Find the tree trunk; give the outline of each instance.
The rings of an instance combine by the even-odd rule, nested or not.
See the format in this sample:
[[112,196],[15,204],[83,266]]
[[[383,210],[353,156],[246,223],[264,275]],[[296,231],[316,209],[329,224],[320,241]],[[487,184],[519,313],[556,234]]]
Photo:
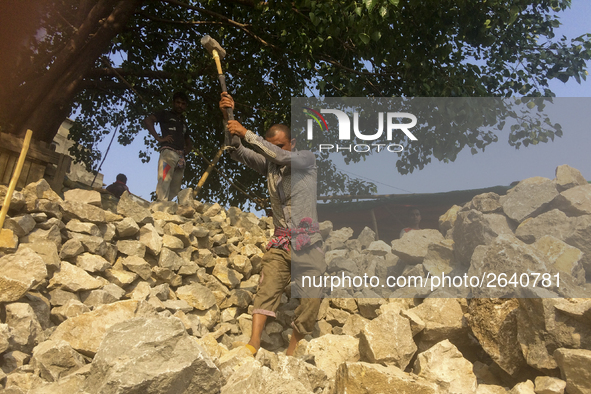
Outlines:
[[142,0],[98,0],[86,15],[82,15],[81,22],[75,29],[66,46],[56,54],[50,67],[42,76],[33,82],[25,81],[13,92],[1,92],[7,97],[0,97],[0,101],[13,102],[8,107],[8,116],[4,115],[3,124],[9,133],[20,135],[27,129],[34,130],[33,139],[51,142],[60,125],[70,112],[73,99],[80,89],[83,78],[94,65],[98,57],[106,52],[115,36],[119,33],[142,2]]

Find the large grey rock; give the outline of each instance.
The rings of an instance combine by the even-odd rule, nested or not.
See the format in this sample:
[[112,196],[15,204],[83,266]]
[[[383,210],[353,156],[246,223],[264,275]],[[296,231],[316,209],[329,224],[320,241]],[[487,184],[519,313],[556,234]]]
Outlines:
[[84,358],[78,353],[65,341],[53,341],[49,340],[41,343],[34,348],[31,360],[31,366],[38,372],[42,378],[50,382],[56,381],[70,374],[84,366],[86,364]]
[[139,233],[140,229],[138,225],[132,217],[125,217],[124,219],[116,223],[116,231],[118,236],[122,238],[132,237]]
[[470,344],[466,339],[469,331],[460,303],[454,298],[426,298],[422,304],[410,310],[422,320],[426,326],[416,338],[419,353],[446,339],[450,340],[453,344],[463,350]]
[[562,379],[566,381],[566,392],[569,394],[586,394],[591,392],[591,350],[573,349],[559,348],[554,353],[554,357],[562,375]]
[[111,264],[104,258],[100,256],[89,253],[84,253],[75,257],[76,266],[88,272],[93,273],[103,272],[107,269],[111,267]]
[[557,209],[553,209],[534,218],[526,220],[519,225],[515,231],[515,234],[518,238],[527,243],[532,243],[541,238],[548,235],[556,238],[562,240],[566,239],[567,236],[573,232],[576,225],[576,219],[567,217],[565,213]]
[[372,242],[377,240],[375,232],[371,229],[367,227],[364,227],[364,228],[360,233],[357,239],[358,239],[362,248],[367,248]]
[[158,233],[154,227],[154,226],[150,224],[145,224],[140,230],[140,234],[139,241],[146,246],[147,249],[154,255],[158,255],[162,248],[162,237]]
[[158,394],[162,393],[189,394],[206,394],[219,392],[221,385],[221,374],[205,351],[194,338],[187,334],[181,321],[175,318],[151,317],[153,318],[137,318],[116,324],[108,329],[91,365],[90,374],[87,379],[86,389],[89,393],[114,394]]
[[591,239],[591,215],[584,215],[576,218],[573,231],[564,238],[564,242],[579,249],[583,254],[582,262],[588,277],[591,277],[591,242],[588,241]]
[[456,267],[453,248],[453,241],[448,239],[441,242],[429,245],[427,253],[422,263],[423,267],[433,276],[441,276],[441,274],[448,274]]
[[131,197],[129,193],[123,193],[121,196],[117,205],[117,213],[125,217],[129,217],[133,219],[136,223],[140,225],[149,223],[153,223],[153,219],[149,210],[139,204]]
[[202,285],[197,283],[192,284],[180,287],[177,289],[176,294],[178,298],[185,301],[194,308],[200,310],[204,311],[209,309],[216,303],[216,299],[210,289]]
[[479,211],[483,213],[498,213],[502,211],[502,208],[500,202],[500,197],[498,194],[491,192],[485,193],[475,196],[467,205],[468,209],[473,209]]
[[330,380],[336,375],[337,367],[344,362],[355,362],[359,361],[359,339],[345,335],[339,335],[329,334],[318,338],[312,339],[305,347],[304,354],[309,354],[314,356],[316,366],[325,372]]
[[163,268],[167,268],[175,272],[179,270],[182,265],[184,265],[184,261],[178,254],[171,250],[165,247],[162,247],[159,258],[158,265]]
[[464,358],[457,348],[448,340],[444,340],[424,352],[419,354],[415,362],[413,372],[428,381],[435,382],[439,389],[439,393],[444,394],[451,393],[464,394],[475,393],[477,386],[477,380],[472,370],[472,364]]
[[532,246],[544,256],[548,260],[549,266],[553,272],[562,272],[572,276],[576,283],[580,285],[585,284],[585,270],[583,264],[583,253],[578,249],[552,236],[544,236],[536,241]]
[[118,240],[116,244],[119,252],[128,256],[136,256],[142,258],[145,256],[146,249],[146,245],[139,241],[135,240]]
[[557,364],[553,355],[554,350],[558,348],[583,349],[591,349],[591,327],[589,323],[573,312],[578,304],[582,304],[588,310],[589,306],[585,299],[561,299],[551,292],[542,288],[535,289],[524,291],[523,298],[519,299],[520,307],[517,314],[518,330],[518,339],[523,355],[529,365],[540,370],[549,370],[557,368]]
[[366,325],[361,331],[359,337],[359,351],[361,359],[372,363],[388,364],[393,365],[403,370],[406,368],[417,349],[413,339],[409,321],[396,312],[389,311],[382,314]]
[[246,363],[233,373],[225,386],[222,387],[221,394],[245,394],[256,393],[279,394],[312,394],[313,392],[307,389],[302,383],[291,376],[274,371],[255,360]]
[[542,177],[534,177],[523,180],[506,195],[502,197],[500,201],[504,212],[508,217],[520,223],[528,218],[537,216],[545,211],[553,200],[558,196],[558,192],[553,181]]
[[[521,287],[508,284],[502,287],[502,282],[495,281],[494,278],[504,278],[508,281],[512,280],[516,283],[522,283],[526,286],[534,286],[534,276],[523,278],[530,273],[550,273],[550,264],[544,255],[539,252],[533,247],[524,243],[512,235],[500,235],[489,245],[474,253],[468,273],[468,277],[478,277],[480,282],[484,278],[482,287],[472,289],[473,294],[486,297],[500,297],[514,294]],[[494,284],[495,288],[488,285]]]
[[467,322],[473,334],[487,354],[506,372],[511,375],[516,376],[527,364],[522,354],[517,337],[517,316],[519,305],[518,299],[505,299],[475,298],[469,300],[469,312],[467,316]]
[[560,379],[554,377],[544,376],[539,376],[535,378],[535,390],[536,394],[564,394],[566,386],[566,382]]
[[99,288],[103,286],[104,282],[91,276],[87,272],[80,268],[65,261],[62,261],[60,270],[55,273],[49,283],[49,289],[54,289],[58,288],[64,290],[75,292],[83,290],[91,290]]
[[344,362],[339,367],[335,379],[335,394],[360,394],[383,393],[410,394],[435,394],[439,392],[435,384],[413,374],[407,374],[395,366],[385,366],[363,362]]
[[47,267],[48,271],[52,272],[59,269],[61,262],[56,245],[50,241],[40,241],[33,243],[28,243],[19,245],[19,249],[28,248],[32,250],[40,256]]
[[120,322],[131,319],[135,317],[149,316],[154,313],[149,306],[145,303],[132,300],[127,300],[101,306],[91,312],[85,313],[75,317],[70,318],[58,326],[49,339],[54,340],[64,340],[70,344],[74,349],[83,354],[92,357],[96,353],[103,338],[109,328]]
[[496,237],[502,234],[513,234],[512,227],[505,216],[497,214],[484,214],[479,211],[473,210],[459,212],[453,228],[454,254],[459,263],[466,264],[469,262],[474,251],[477,246],[490,244]]
[[580,172],[580,171],[571,167],[567,165],[561,165],[556,168],[555,175],[555,181],[558,191],[561,191],[569,189],[573,187],[587,184],[587,182]]
[[577,186],[562,192],[557,196],[552,205],[555,208],[565,212],[568,216],[591,215],[591,184],[586,184],[581,186]]
[[62,242],[61,234],[60,229],[58,225],[53,225],[48,229],[36,228],[28,234],[19,239],[21,243],[34,243],[42,241],[50,241],[54,243],[59,250],[61,248]]
[[105,238],[92,236],[85,234],[74,233],[70,233],[71,238],[81,242],[83,246],[85,251],[102,256],[106,254],[108,249],[107,245],[104,239]]
[[6,217],[3,228],[12,230],[15,235],[19,237],[23,237],[31,232],[35,227],[36,223],[31,214],[24,214],[14,217]]
[[137,256],[128,256],[128,257],[121,259],[121,264],[130,271],[137,274],[144,280],[148,280],[152,275],[152,270],[150,264],[145,260],[141,257]]
[[84,252],[84,248],[83,243],[76,239],[70,239],[63,244],[59,253],[59,257],[63,260],[67,260],[71,259]]
[[101,195],[98,191],[92,190],[76,189],[72,189],[64,192],[64,201],[78,202],[87,204],[102,208]]
[[45,339],[43,330],[33,309],[29,304],[23,303],[13,303],[6,305],[5,310],[6,316],[5,320],[7,325],[10,329],[10,336],[9,341],[11,350],[15,350],[30,354],[32,350],[37,344]]
[[106,220],[105,212],[102,209],[92,205],[77,201],[66,201],[61,204],[63,211],[63,218],[65,222],[69,221],[73,219],[77,219],[84,222],[91,222],[96,223],[105,222]]
[[427,229],[425,230],[416,230],[406,233],[401,239],[393,240],[392,243],[392,253],[409,263],[420,264],[426,255],[430,244],[442,242],[444,238],[438,230]]
[[42,284],[46,279],[48,274],[45,263],[39,255],[29,248],[21,248],[14,254],[5,256],[0,258],[0,302],[11,302],[16,301],[22,297],[26,292],[35,287]]

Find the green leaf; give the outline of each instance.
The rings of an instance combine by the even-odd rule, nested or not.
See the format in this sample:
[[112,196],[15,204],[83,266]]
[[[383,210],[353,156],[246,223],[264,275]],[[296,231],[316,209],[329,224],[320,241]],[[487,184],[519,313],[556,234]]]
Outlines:
[[370,40],[370,36],[365,33],[361,33],[359,36],[360,40],[365,44],[369,44]]

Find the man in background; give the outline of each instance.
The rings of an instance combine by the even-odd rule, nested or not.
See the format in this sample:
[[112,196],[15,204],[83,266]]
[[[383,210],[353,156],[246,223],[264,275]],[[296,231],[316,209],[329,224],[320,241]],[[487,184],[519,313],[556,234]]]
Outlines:
[[[158,181],[156,191],[157,201],[170,201],[175,198],[180,190],[184,173],[185,165],[185,154],[192,149],[192,142],[188,133],[188,129],[184,114],[188,104],[188,99],[185,93],[181,92],[176,92],[173,96],[172,110],[163,110],[150,115],[144,119],[144,124],[151,135],[155,138],[159,145],[160,155],[158,165]],[[160,136],[155,129],[155,122],[160,125],[161,132]]]
[[116,182],[115,182],[110,185],[106,187],[106,190],[115,196],[115,197],[120,198],[124,191],[130,192],[126,184],[127,180],[127,177],[123,174],[119,173],[116,177]]

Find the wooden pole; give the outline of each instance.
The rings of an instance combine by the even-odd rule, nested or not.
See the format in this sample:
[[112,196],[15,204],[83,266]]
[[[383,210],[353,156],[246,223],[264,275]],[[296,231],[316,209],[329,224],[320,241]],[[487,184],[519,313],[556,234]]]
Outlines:
[[32,134],[32,130],[28,129],[26,133],[20,155],[13,175],[8,188],[7,193],[4,200],[4,204],[0,212],[0,229],[2,229],[11,201],[13,193],[15,189],[16,185],[21,173],[24,163],[29,147]]

